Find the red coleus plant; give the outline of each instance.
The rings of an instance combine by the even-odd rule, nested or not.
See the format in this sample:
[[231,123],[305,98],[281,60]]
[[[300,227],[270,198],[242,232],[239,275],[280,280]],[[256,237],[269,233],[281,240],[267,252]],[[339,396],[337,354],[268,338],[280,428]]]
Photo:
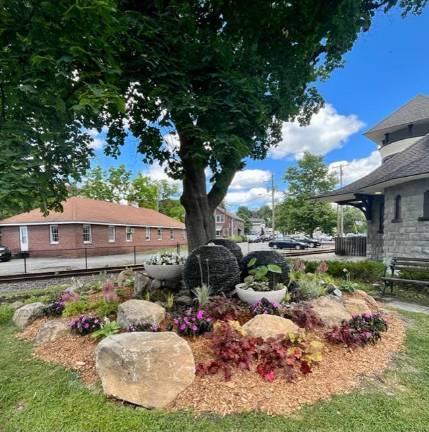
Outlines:
[[321,360],[321,345],[318,341],[309,342],[299,338],[293,339],[280,335],[278,337],[266,339],[251,337],[242,334],[239,330],[226,323],[221,323],[210,336],[211,342],[210,348],[215,359],[207,364],[197,364],[197,372],[198,376],[213,375],[222,370],[226,381],[231,378],[233,367],[243,370],[250,370],[252,364],[256,362],[256,372],[265,380],[271,382],[281,373],[288,380],[293,380],[297,372],[305,374],[310,373],[313,365]]

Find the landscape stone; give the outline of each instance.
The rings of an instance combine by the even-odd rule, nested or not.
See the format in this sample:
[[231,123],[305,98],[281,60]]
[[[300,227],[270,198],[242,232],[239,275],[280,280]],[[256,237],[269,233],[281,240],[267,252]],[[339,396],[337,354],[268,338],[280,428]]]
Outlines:
[[119,274],[117,278],[117,282],[120,287],[123,285],[126,280],[134,278],[134,272],[132,269],[126,268],[126,269],[121,271]]
[[152,280],[146,275],[142,272],[136,272],[135,275],[135,280],[133,292],[133,295],[135,298],[143,296],[143,292],[149,288],[151,284]]
[[45,323],[40,329],[36,337],[35,342],[37,344],[41,344],[53,341],[70,333],[70,329],[66,322],[59,319],[55,320],[50,320]]
[[355,298],[345,298],[344,301],[345,307],[348,312],[353,315],[359,315],[365,313],[371,313],[371,311],[366,302],[363,300]]
[[14,310],[16,310],[25,305],[24,304],[24,303],[20,301],[16,301],[10,304],[9,305],[10,308]]
[[362,300],[367,304],[367,306],[371,312],[376,312],[380,309],[375,299],[364,291],[362,290],[356,290],[355,292],[351,294],[351,297],[354,298]]
[[121,328],[127,329],[131,325],[136,326],[144,323],[159,324],[165,317],[165,308],[155,303],[149,301],[133,299],[120,304],[118,308],[117,318],[117,322]]
[[153,279],[150,286],[150,290],[153,291],[160,289],[162,286],[162,282],[160,280],[154,279]]
[[148,408],[163,408],[175,399],[177,395],[188,387],[195,379],[195,364],[193,355],[189,344],[175,333],[171,332],[135,332],[115,335],[106,338],[99,343],[96,349],[96,368],[102,382],[103,389],[106,394],[128,402]]
[[30,303],[32,304],[25,305],[16,310],[14,314],[12,319],[14,324],[21,329],[25,328],[38,318],[44,315],[44,310],[45,306],[42,302]]
[[275,337],[279,335],[297,334],[299,331],[299,327],[294,323],[288,319],[273,315],[265,314],[261,314],[255,316],[242,327],[246,334],[252,337],[261,337],[264,339],[271,337]]
[[308,304],[313,310],[316,315],[325,325],[329,327],[336,326],[341,324],[343,320],[350,320],[352,317],[350,313],[346,309],[344,304],[342,300],[334,296],[328,295],[329,296],[324,296],[311,300]]

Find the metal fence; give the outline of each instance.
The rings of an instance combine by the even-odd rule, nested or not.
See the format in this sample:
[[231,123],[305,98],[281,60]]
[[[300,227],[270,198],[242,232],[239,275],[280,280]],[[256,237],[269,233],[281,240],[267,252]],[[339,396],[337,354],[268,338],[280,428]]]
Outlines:
[[19,254],[7,262],[0,262],[0,275],[21,274],[66,270],[76,270],[96,268],[106,268],[118,266],[135,265],[143,264],[148,259],[155,254],[163,252],[176,252],[184,255],[187,251],[187,246],[178,244],[174,246],[160,246],[146,245],[124,246],[93,247],[79,248],[67,248],[55,250],[43,250],[31,251],[27,254]]
[[366,256],[367,244],[367,238],[362,236],[358,237],[335,237],[335,254],[345,256],[359,256],[363,257]]

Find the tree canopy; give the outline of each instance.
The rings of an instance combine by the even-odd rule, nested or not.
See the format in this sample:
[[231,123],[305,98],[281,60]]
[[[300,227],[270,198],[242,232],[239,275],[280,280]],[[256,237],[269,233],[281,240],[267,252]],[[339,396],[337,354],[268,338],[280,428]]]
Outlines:
[[[70,176],[78,180],[88,167],[90,137],[84,128],[107,128],[106,154],[118,155],[128,132],[138,139],[138,148],[144,162],[161,161],[172,177],[183,181],[182,203],[185,207],[188,238],[191,249],[215,236],[213,211],[223,199],[236,171],[243,169],[243,158],[263,159],[269,147],[280,141],[282,122],[296,119],[305,124],[324,103],[315,88],[315,81],[327,78],[332,70],[342,64],[342,56],[351,48],[359,33],[368,29],[375,11],[382,9],[387,10],[398,4],[406,11],[420,12],[426,0],[346,0],[330,1],[310,0],[271,1],[189,0],[50,0],[42,1],[10,0],[0,5],[0,139],[2,143],[0,158],[0,202],[7,207],[26,209],[38,205],[44,210],[58,208],[67,193],[65,185]],[[206,182],[207,167],[211,173],[209,191]]]

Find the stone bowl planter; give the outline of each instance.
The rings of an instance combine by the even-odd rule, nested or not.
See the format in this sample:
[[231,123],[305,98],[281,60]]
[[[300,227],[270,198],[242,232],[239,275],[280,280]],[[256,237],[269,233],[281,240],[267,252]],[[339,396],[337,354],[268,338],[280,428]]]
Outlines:
[[252,289],[244,289],[245,283],[241,283],[236,285],[235,290],[238,296],[242,301],[248,303],[246,304],[252,305],[265,298],[271,302],[279,304],[287,293],[287,287],[280,290],[264,291],[255,291]]
[[158,265],[150,264],[144,264],[145,270],[149,277],[159,280],[163,281],[180,279],[181,275],[183,274],[184,266],[183,264],[164,265],[156,264]]

